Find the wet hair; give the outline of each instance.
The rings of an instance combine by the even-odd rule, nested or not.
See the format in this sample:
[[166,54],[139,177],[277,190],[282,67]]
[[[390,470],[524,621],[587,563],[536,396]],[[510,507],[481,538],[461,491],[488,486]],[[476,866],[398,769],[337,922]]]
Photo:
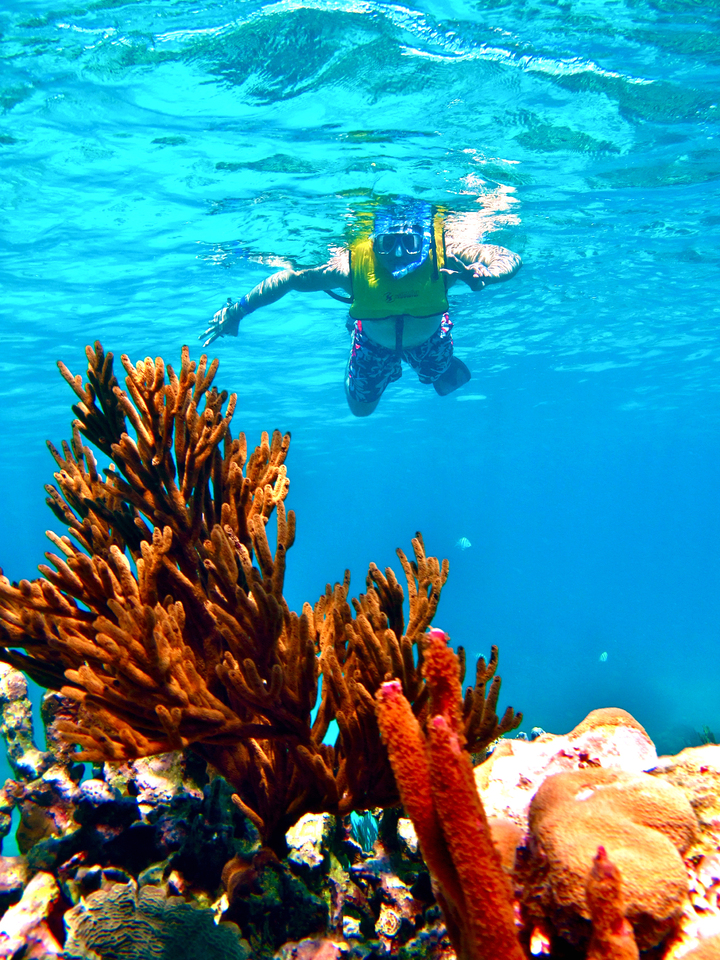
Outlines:
[[427,202],[415,200],[404,200],[389,203],[380,208],[376,214],[374,220],[373,236],[389,233],[417,233],[421,235],[429,233],[432,226],[432,206]]

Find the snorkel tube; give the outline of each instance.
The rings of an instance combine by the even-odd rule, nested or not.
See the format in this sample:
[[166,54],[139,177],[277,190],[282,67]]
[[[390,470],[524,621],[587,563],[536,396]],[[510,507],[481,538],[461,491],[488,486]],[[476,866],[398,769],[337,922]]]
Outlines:
[[416,234],[422,238],[416,257],[391,271],[394,278],[398,279],[417,269],[428,257],[432,242],[433,217],[431,204],[422,201],[408,200],[394,202],[384,207],[375,215],[372,239],[386,234]]

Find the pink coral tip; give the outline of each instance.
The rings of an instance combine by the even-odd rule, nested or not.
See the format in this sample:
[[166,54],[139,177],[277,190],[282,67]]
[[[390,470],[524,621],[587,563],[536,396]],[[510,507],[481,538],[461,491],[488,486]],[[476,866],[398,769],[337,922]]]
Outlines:
[[391,700],[403,695],[402,686],[401,682],[397,680],[388,681],[381,684],[377,694],[378,698],[385,700]]

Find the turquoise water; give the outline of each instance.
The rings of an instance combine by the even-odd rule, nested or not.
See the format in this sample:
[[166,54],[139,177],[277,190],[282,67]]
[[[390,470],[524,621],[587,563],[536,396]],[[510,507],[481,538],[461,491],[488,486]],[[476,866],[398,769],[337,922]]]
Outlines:
[[54,366],[61,357],[74,372],[84,372],[84,344],[99,338],[108,350],[177,361],[184,342],[199,356],[197,336],[228,295],[238,297],[279,266],[319,264],[344,243],[373,197],[400,193],[428,200],[463,218],[470,233],[520,252],[525,266],[511,282],[478,293],[452,291],[456,352],[473,370],[473,380],[460,393],[442,399],[407,371],[367,421],[349,416],[341,386],[348,346],[343,307],[322,294],[293,295],[243,321],[238,339],[217,342],[218,384],[239,392],[235,426],[256,442],[262,429],[292,430],[289,505],[298,512],[298,537],[289,559],[286,597],[295,610],[350,568],[357,593],[370,560],[399,568],[393,551],[422,529],[429,552],[450,559],[450,577],[435,621],[474,656],[499,644],[504,703],[525,711],[525,726],[565,733],[595,706],[622,705],[643,722],[662,750],[678,750],[706,725],[720,735],[720,451],[720,272],[720,13],[716,3],[693,0],[550,2],[424,2],[411,7],[375,2],[60,2],[5,0],[0,15],[0,124],[3,338],[1,355],[0,563],[10,578],[31,577],[46,548],[43,531],[54,524],[42,491],[54,468],[43,440],[69,437],[71,393]]

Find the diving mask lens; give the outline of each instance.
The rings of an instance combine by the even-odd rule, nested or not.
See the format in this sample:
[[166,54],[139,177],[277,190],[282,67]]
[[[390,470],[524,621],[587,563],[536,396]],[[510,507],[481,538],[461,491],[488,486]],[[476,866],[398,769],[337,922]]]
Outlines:
[[395,251],[399,243],[406,254],[410,255],[414,255],[420,252],[422,243],[422,236],[416,233],[388,233],[375,236],[375,242],[379,250],[383,254],[389,254]]

